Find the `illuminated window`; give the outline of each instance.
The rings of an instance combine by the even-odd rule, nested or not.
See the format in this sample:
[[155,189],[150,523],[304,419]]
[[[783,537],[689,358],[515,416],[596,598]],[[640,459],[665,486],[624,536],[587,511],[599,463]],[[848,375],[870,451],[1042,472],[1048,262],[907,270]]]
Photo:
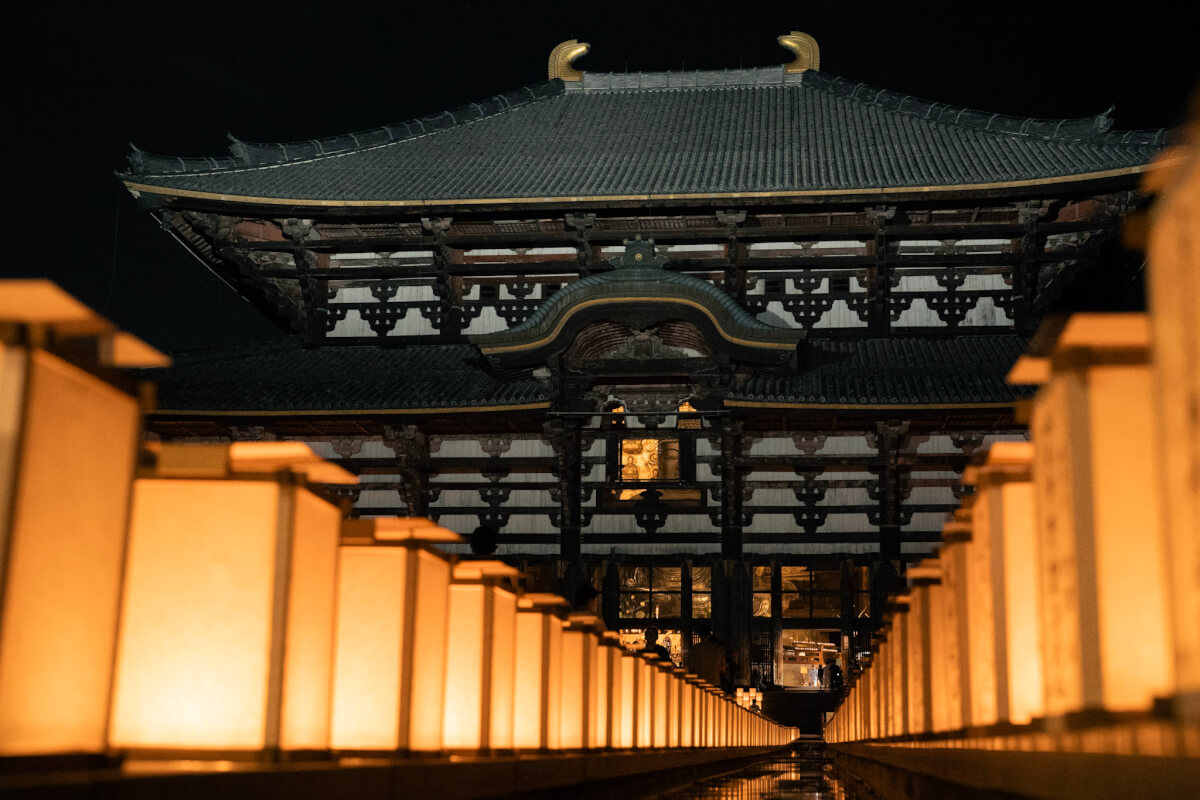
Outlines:
[[754,566],[752,570],[752,599],[753,617],[771,617],[771,566]]
[[685,401],[678,407],[677,429],[688,430],[698,430],[702,429],[701,419],[698,414],[698,410],[690,404],[690,402]]
[[629,427],[639,420],[638,414],[630,415],[621,401],[611,401],[605,405],[600,429],[607,432],[608,454],[607,477],[608,485],[602,496],[602,503],[641,502],[653,504],[687,502],[702,503],[702,492],[696,487],[695,432],[702,428],[700,412],[687,402],[680,404],[674,435],[670,430],[650,429],[639,431]]
[[637,619],[682,618],[681,589],[682,568],[678,567],[640,567],[624,566],[620,568],[621,582],[621,592],[619,602],[619,613],[622,618]]
[[707,619],[712,617],[711,567],[691,567],[692,595],[692,611],[691,615],[693,619]]

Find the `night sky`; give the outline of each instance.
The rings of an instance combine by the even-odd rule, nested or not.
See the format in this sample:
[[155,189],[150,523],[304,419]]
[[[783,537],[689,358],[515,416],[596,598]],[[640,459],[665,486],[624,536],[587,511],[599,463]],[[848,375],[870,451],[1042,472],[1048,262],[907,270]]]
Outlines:
[[1151,3],[1129,3],[1116,15],[1100,4],[1019,2],[897,3],[725,3],[714,4],[641,3],[567,2],[558,4],[430,2],[394,5],[387,12],[359,3],[182,3],[65,5],[25,4],[7,20],[11,142],[7,155],[18,171],[10,190],[8,238],[17,248],[5,258],[4,275],[50,276],[104,315],[163,349],[174,351],[227,345],[283,335],[141,213],[112,173],[123,167],[130,140],[149,152],[177,155],[225,155],[227,132],[250,141],[282,141],[332,135],[421,116],[544,80],[549,49],[568,37],[590,42],[593,50],[576,65],[594,71],[706,69],[779,64],[790,58],[774,38],[793,29],[811,33],[821,46],[821,70],[925,98],[1013,115],[1057,118],[1093,115],[1115,104],[1115,128],[1166,128],[1180,123],[1200,62],[1193,27]]

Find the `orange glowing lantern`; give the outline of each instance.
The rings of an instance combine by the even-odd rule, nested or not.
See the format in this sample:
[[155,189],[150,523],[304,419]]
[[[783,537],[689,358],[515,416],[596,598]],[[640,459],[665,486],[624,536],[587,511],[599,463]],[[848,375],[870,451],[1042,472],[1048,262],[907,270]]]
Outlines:
[[595,740],[595,720],[598,705],[599,651],[599,631],[603,631],[603,623],[598,617],[588,614],[570,614],[563,632],[561,665],[560,724],[560,746],[565,749],[592,748]]
[[907,642],[908,678],[907,682],[908,710],[907,728],[912,735],[933,732],[933,677],[932,662],[934,658],[932,612],[933,604],[931,594],[933,584],[940,582],[942,573],[941,563],[934,559],[927,559],[907,569],[907,578],[911,585],[909,623]]
[[639,675],[638,666],[640,659],[633,653],[622,650],[620,664],[621,686],[619,700],[619,709],[616,720],[616,735],[612,747],[629,748],[635,747],[637,734],[637,718],[639,687],[638,683]]
[[561,673],[560,663],[564,622],[557,612],[568,605],[565,599],[554,594],[531,594],[520,595],[518,602],[514,704],[515,708],[513,746],[517,748],[555,749],[559,746]]
[[1200,584],[1200,485],[1195,477],[1200,474],[1200,369],[1200,308],[1195,287],[1200,276],[1200,237],[1195,220],[1200,219],[1200,164],[1195,120],[1185,128],[1191,141],[1163,152],[1155,169],[1147,174],[1143,188],[1160,193],[1153,209],[1154,219],[1148,242],[1150,306],[1152,313],[1155,411],[1163,528],[1173,640],[1176,691],[1175,710],[1191,718],[1200,717]]
[[653,730],[653,721],[656,669],[653,664],[654,659],[639,653],[637,667],[637,702],[636,719],[637,727],[634,747],[640,748],[654,747]]
[[[1033,466],[1041,575],[1046,714],[1055,715],[1097,708],[1112,711],[1147,710],[1155,698],[1174,688],[1167,598],[1163,578],[1166,573],[1156,472],[1161,450],[1156,445],[1149,358],[1149,320],[1142,314],[1077,314],[1070,318],[1051,353],[1049,378],[1034,400],[1031,425],[1035,447]],[[1009,381],[1019,381],[1022,365],[1019,361]]]
[[694,714],[693,697],[693,687],[691,680],[695,677],[688,674],[682,668],[675,671],[678,686],[679,698],[677,707],[678,731],[677,747],[693,747],[693,718]]
[[681,739],[681,747],[702,747],[703,725],[703,709],[699,677],[688,673],[685,677],[686,686],[685,690],[684,713],[686,720]]
[[609,748],[630,746],[622,743],[621,722],[623,703],[624,678],[623,673],[624,650],[620,643],[620,634],[613,631],[604,631],[600,640],[599,669],[599,693],[602,699],[597,717],[597,731],[596,746]]
[[894,665],[891,688],[893,711],[895,720],[893,728],[895,735],[906,735],[910,733],[909,726],[910,717],[909,706],[909,668],[911,595],[906,594],[897,598],[896,602],[900,610],[893,624],[895,635]]
[[306,488],[307,483],[355,483],[355,477],[318,457],[304,444],[293,442],[240,442],[229,445],[161,445],[155,466],[135,482],[109,739],[113,748],[259,752],[277,750],[323,749],[328,745],[333,634],[340,510]]
[[49,281],[0,281],[0,756],[100,751],[104,749],[129,505],[139,430],[139,406],[135,397],[89,371],[93,368],[167,365],[166,357],[111,326]]
[[673,676],[669,671],[669,662],[658,660],[653,660],[653,681],[651,735],[651,740],[654,747],[659,748],[667,747],[668,741],[669,718],[671,709],[670,704],[670,683]]
[[517,619],[517,596],[506,587],[514,583],[519,571],[499,561],[479,560],[461,562],[454,566],[450,588],[448,656],[446,660],[445,698],[443,708],[443,748],[453,750],[501,749],[511,747],[513,738],[515,642]]
[[422,518],[383,518],[345,521],[342,541],[367,542],[371,544],[342,544],[339,559],[330,746],[339,750],[440,750],[451,562],[430,545],[462,541],[459,535]]
[[931,614],[931,676],[933,688],[933,731],[938,732],[961,729],[969,724],[970,675],[966,659],[968,638],[967,619],[966,551],[969,528],[961,523],[947,523],[943,528],[943,537],[948,542],[940,550],[938,558],[942,565],[942,584],[930,586]]
[[[974,724],[984,725],[999,721],[1022,724],[1043,713],[1044,694],[1039,611],[1035,519],[1031,476],[1033,445],[1023,442],[998,442],[989,449],[984,465],[968,470],[968,476],[977,486],[972,549],[967,562],[972,591],[977,594],[980,577],[986,573],[991,592],[989,597],[978,597],[971,608],[973,685],[975,689]],[[994,683],[986,683],[988,670],[995,673]]]

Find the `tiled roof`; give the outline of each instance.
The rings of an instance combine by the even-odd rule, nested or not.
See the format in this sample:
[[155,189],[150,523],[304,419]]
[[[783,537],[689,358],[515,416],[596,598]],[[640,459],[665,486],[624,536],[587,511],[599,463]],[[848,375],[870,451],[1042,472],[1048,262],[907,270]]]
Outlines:
[[726,395],[731,399],[745,401],[848,406],[859,405],[931,405],[981,403],[1008,403],[1031,396],[1031,388],[1007,386],[1004,378],[1014,362],[1026,350],[1027,340],[1015,335],[990,335],[932,339],[906,338],[867,338],[851,340],[809,340],[808,363],[800,374],[789,376],[757,375]]
[[356,203],[679,195],[742,192],[841,191],[1025,181],[1122,169],[1146,164],[1164,141],[1164,132],[1113,132],[1108,114],[1080,120],[1038,120],[1003,116],[925,101],[817,72],[790,74],[777,67],[710,73],[585,74],[579,83],[552,81],[438,115],[346,136],[286,144],[232,143],[232,158],[186,159],[153,156],[135,150],[125,180],[169,195],[172,190],[237,197]]
[[549,390],[538,380],[501,381],[489,374],[477,349],[469,345],[444,345],[404,347],[352,346],[305,348],[292,338],[248,346],[175,355],[173,367],[146,376],[159,384],[158,408],[168,411],[357,411],[519,405],[547,400]]
[[[147,375],[159,384],[159,408],[164,411],[301,412],[463,408],[545,402],[554,396],[549,386],[531,378],[506,381],[489,374],[477,349],[469,345],[417,345],[401,348],[373,346],[331,346],[307,350],[291,338],[238,348],[177,355],[173,367]],[[1006,386],[1003,377],[1027,344],[1018,336],[963,336],[943,339],[891,338],[809,341],[807,365],[794,376],[758,375],[726,395],[732,400],[841,406],[901,404],[930,405],[976,403],[1006,403],[1030,395],[1030,388]]]

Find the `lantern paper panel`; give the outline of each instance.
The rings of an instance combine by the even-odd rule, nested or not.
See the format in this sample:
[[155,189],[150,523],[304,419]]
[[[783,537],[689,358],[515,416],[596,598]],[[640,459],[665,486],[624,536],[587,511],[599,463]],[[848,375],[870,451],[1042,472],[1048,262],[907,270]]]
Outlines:
[[330,745],[345,750],[439,750],[441,745],[450,564],[442,555],[416,544],[409,546],[375,545],[341,547],[337,607],[338,614]]
[[566,605],[564,598],[550,595],[523,595],[518,601],[516,654],[514,692],[514,724],[513,747],[555,749],[559,746],[561,672],[561,656],[563,620],[553,612],[555,608]]
[[26,755],[79,751],[98,752],[104,749],[131,483],[139,428],[137,401],[81,369],[49,353],[0,343],[0,620],[0,755]]
[[450,749],[510,748],[512,742],[516,615],[516,596],[499,584],[516,577],[516,570],[498,561],[466,561],[454,566],[449,598],[449,636],[446,665],[445,697],[443,707],[443,747]]
[[112,746],[132,748],[218,750],[306,749],[325,746],[328,734],[333,595],[340,510],[302,488],[273,480],[145,479],[136,480],[110,736]]
[[1153,210],[1154,220],[1148,241],[1148,277],[1153,343],[1153,360],[1156,406],[1158,464],[1169,599],[1180,710],[1193,717],[1200,716],[1200,592],[1200,488],[1194,476],[1200,475],[1200,416],[1195,413],[1200,404],[1200,296],[1194,289],[1200,276],[1200,241],[1195,220],[1200,219],[1200,160],[1193,131],[1186,159],[1179,163],[1179,149],[1169,149],[1162,155],[1163,163],[1146,175],[1147,189],[1162,190]]
[[1155,698],[1173,688],[1173,669],[1163,576],[1166,569],[1161,537],[1151,397],[1151,375],[1146,359],[1149,330],[1144,314],[1077,314],[1070,319],[1053,352],[1051,378],[1036,396],[1033,415],[1035,492],[1041,570],[1043,639],[1046,686],[1046,713],[1054,715],[1095,708],[1117,711],[1147,710]]

